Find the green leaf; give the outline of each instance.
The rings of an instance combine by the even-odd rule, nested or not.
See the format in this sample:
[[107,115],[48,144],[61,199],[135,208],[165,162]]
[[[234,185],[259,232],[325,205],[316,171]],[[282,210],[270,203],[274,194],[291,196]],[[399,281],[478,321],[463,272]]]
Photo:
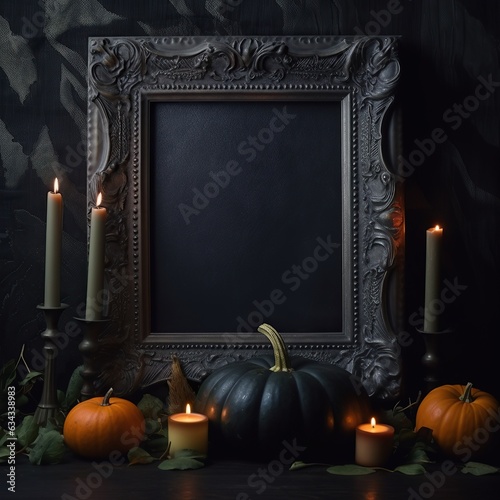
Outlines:
[[182,450],[178,450],[175,454],[175,458],[187,458],[202,459],[202,460],[206,458],[207,457],[199,452],[200,451],[189,449],[180,449]]
[[346,465],[342,465],[332,466],[327,469],[327,472],[338,475],[365,475],[374,473],[377,469],[357,465],[353,464],[348,464]]
[[26,375],[24,379],[19,382],[19,386],[24,386],[28,384],[28,383],[32,383],[36,381],[34,380],[43,376],[42,372],[35,371],[31,371]]
[[42,428],[39,435],[35,441],[34,445],[29,454],[29,462],[36,465],[59,463],[61,460],[66,450],[63,440],[62,434],[56,430],[49,430],[44,433]]
[[462,468],[462,472],[467,474],[468,473],[477,476],[497,473],[500,469],[486,464],[475,462],[469,462]]
[[154,434],[140,444],[142,448],[149,453],[163,453],[167,449],[169,442],[167,437],[158,434]]
[[12,384],[16,377],[16,367],[17,365],[15,360],[9,360],[6,364],[5,363],[0,371],[0,389],[2,392],[6,392],[8,387]]
[[158,398],[149,394],[145,394],[142,398],[137,405],[147,420],[147,418],[157,420],[164,407],[163,402]]
[[417,435],[413,430],[409,429],[402,429],[397,435],[397,437],[399,445],[409,444],[411,447],[417,440]]
[[161,427],[160,423],[156,420],[150,418],[146,418],[145,421],[145,431],[146,435],[150,435],[154,434],[159,431]]
[[426,469],[420,464],[404,464],[406,465],[401,465],[395,468],[393,472],[399,472],[408,475],[418,475],[422,474],[426,472]]
[[417,443],[409,452],[405,459],[408,464],[413,464],[434,463],[429,458],[423,446]]
[[57,389],[56,394],[58,403],[61,408],[63,404],[65,399],[65,395],[64,391]]
[[2,463],[6,462],[10,454],[10,452],[9,448],[5,445],[10,437],[4,429],[0,427],[0,463]]
[[151,456],[148,452],[143,449],[139,447],[135,447],[130,449],[127,455],[128,460],[130,465],[141,464],[148,464],[158,459]]
[[401,409],[401,407],[397,407],[394,411],[391,410],[384,412],[382,419],[384,423],[391,425],[395,428],[396,433],[404,429],[412,429],[413,425],[411,421]]
[[49,418],[45,426],[40,428],[39,434],[43,434],[54,430],[60,432],[60,428],[59,423],[57,418]]
[[26,405],[29,401],[29,400],[26,394],[20,394],[16,396],[16,407],[17,409],[21,408]]
[[17,436],[20,444],[23,447],[27,446],[33,443],[37,437],[39,433],[39,424],[37,424],[33,415],[26,415],[21,424],[17,429]]
[[4,445],[9,437],[7,433],[4,429],[0,427],[0,446]]
[[62,404],[62,409],[68,410],[77,403],[80,397],[81,391],[84,381],[81,375],[81,371],[84,365],[79,365],[73,372],[71,376],[67,386],[65,398]]
[[158,466],[159,469],[166,470],[181,470],[198,469],[204,467],[204,463],[200,461],[193,458],[187,457],[176,457],[176,458],[165,460],[161,462]]
[[296,461],[291,464],[289,470],[298,470],[309,467],[318,466],[329,466],[329,464],[323,463],[307,463],[300,461]]
[[2,463],[6,462],[10,454],[10,450],[6,447],[4,446],[0,446],[0,463]]

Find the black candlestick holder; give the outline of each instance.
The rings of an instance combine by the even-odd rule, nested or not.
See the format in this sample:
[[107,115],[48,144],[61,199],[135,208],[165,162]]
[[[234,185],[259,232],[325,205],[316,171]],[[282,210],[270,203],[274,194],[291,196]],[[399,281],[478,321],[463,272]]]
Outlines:
[[83,367],[81,374],[84,382],[81,391],[81,399],[86,400],[96,396],[95,382],[101,372],[101,367],[99,361],[99,336],[109,322],[109,319],[89,320],[90,319],[76,317],[75,319],[81,324],[83,332],[83,339],[79,345],[79,349],[83,358]]
[[446,371],[446,367],[443,354],[445,353],[447,340],[451,331],[450,329],[443,330],[438,332],[430,332],[418,329],[417,331],[422,335],[426,349],[421,361],[424,371],[423,378],[424,386],[423,388],[426,393],[443,384]]
[[66,303],[55,307],[48,307],[41,304],[36,308],[42,310],[45,318],[46,328],[40,335],[44,341],[43,351],[44,359],[44,381],[41,399],[35,412],[34,417],[36,423],[40,426],[45,426],[51,418],[56,420],[60,407],[57,395],[57,389],[55,383],[55,359],[58,353],[57,341],[61,335],[58,329],[58,324],[62,314],[68,306]]

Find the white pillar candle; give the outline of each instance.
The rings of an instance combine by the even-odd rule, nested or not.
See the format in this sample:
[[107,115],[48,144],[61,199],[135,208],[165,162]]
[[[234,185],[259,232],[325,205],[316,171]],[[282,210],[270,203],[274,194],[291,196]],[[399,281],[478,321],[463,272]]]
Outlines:
[[390,425],[376,424],[375,418],[371,418],[371,423],[361,424],[356,429],[355,462],[359,465],[367,467],[379,467],[385,465],[391,456],[393,449],[394,428]]
[[180,413],[172,415],[168,417],[168,438],[170,442],[170,455],[173,456],[180,450],[193,450],[203,455],[207,455],[208,441],[208,420],[207,416],[197,413],[191,413],[190,408],[187,404],[186,413]]
[[437,225],[433,228],[426,230],[426,262],[425,285],[424,318],[424,332],[440,332],[440,322],[439,318],[440,310],[439,303],[440,297],[441,275],[441,250],[443,229]]
[[54,191],[49,191],[47,198],[46,237],[45,266],[44,307],[60,307],[60,288],[61,266],[62,233],[63,211],[63,202],[61,193],[58,192],[58,181],[56,177],[54,184]]
[[97,199],[96,207],[91,210],[91,220],[89,248],[87,289],[86,306],[86,314],[85,316],[87,320],[97,320],[101,319],[104,305],[104,278],[105,256],[105,225],[107,214],[107,210],[100,206],[102,196],[99,192]]

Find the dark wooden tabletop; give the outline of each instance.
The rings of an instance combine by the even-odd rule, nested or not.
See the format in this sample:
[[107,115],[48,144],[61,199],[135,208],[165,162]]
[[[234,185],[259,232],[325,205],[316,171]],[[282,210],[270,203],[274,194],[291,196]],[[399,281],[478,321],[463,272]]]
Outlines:
[[[391,500],[412,499],[455,500],[468,499],[487,500],[500,498],[500,474],[477,476],[463,473],[457,469],[443,471],[442,465],[436,464],[429,468],[426,474],[412,476],[381,470],[369,475],[345,476],[328,474],[325,466],[318,466],[292,471],[275,461],[263,463],[237,460],[218,459],[197,470],[173,471],[160,470],[155,463],[144,465],[112,465],[106,461],[94,462],[73,457],[63,463],[55,465],[36,466],[19,457],[16,467],[16,479],[15,494],[9,496],[3,474],[0,498],[52,500],[70,500],[155,499],[195,500],[224,499],[240,500],[259,499],[336,499]],[[0,466],[0,471],[7,470],[7,466]]]

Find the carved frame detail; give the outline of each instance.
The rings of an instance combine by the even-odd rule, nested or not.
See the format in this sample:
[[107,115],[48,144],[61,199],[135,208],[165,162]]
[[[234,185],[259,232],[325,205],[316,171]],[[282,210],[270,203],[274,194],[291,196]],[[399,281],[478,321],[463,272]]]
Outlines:
[[344,246],[350,265],[348,272],[353,295],[350,309],[351,333],[322,342],[310,335],[288,338],[290,352],[344,367],[362,382],[371,396],[384,400],[396,398],[400,390],[400,351],[397,339],[401,317],[401,267],[404,250],[404,206],[398,174],[399,128],[395,95],[400,74],[396,37],[317,37],[303,36],[281,37],[143,37],[89,38],[88,98],[88,211],[93,206],[99,192],[103,192],[103,205],[108,209],[106,258],[106,275],[111,323],[100,340],[100,384],[114,386],[115,392],[126,394],[169,377],[172,354],[179,356],[188,377],[197,383],[218,366],[260,354],[269,345],[256,342],[212,342],[208,336],[194,337],[185,342],[179,337],[149,337],[144,332],[144,308],[148,298],[143,282],[149,273],[147,238],[148,217],[144,199],[147,192],[148,124],[144,117],[147,102],[170,95],[195,99],[199,96],[221,99],[299,96],[312,99],[324,96],[341,101],[343,118],[343,159],[350,167],[349,189],[343,190],[350,208],[342,218],[349,225],[351,238]]

